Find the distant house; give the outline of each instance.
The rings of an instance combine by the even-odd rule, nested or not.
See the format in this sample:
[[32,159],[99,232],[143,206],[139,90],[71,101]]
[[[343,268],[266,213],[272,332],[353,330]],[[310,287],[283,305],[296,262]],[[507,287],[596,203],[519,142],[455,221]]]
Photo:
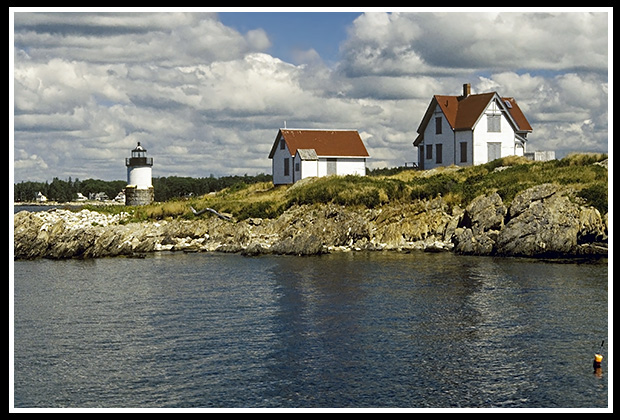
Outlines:
[[272,172],[274,185],[291,184],[306,177],[318,177],[330,175],[366,175],[366,159],[370,157],[357,131],[353,130],[325,130],[303,129],[280,129],[273,144],[269,157],[272,161]]
[[501,157],[512,155],[524,156],[526,150],[527,134],[532,132],[532,128],[513,97],[500,97],[497,92],[471,94],[471,84],[464,84],[462,96],[434,95],[417,130],[418,136],[412,145],[418,148],[418,166],[422,169],[431,169],[436,167],[454,165],[465,166],[485,163]]
[[89,193],[89,197],[88,198],[89,200],[98,201],[105,201],[109,199],[108,195],[104,192],[101,192],[97,193]]
[[45,202],[47,201],[47,197],[45,196],[39,191],[36,196],[35,201],[41,203],[41,202]]

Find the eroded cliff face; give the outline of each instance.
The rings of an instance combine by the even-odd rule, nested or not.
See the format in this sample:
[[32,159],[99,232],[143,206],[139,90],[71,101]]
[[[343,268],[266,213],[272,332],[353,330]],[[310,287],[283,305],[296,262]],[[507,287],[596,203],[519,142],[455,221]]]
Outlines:
[[508,208],[504,206],[500,197],[496,194],[476,198],[468,207],[452,240],[457,252],[469,254],[524,256],[550,256],[607,254],[607,218],[603,219],[598,211],[592,207],[582,206],[575,202],[569,190],[550,184],[543,184],[529,189],[517,195]]
[[441,197],[429,201],[423,200],[408,204],[388,205],[376,209],[352,208],[330,204],[293,206],[276,219],[249,219],[235,223],[207,215],[189,221],[177,219],[153,222],[123,223],[123,216],[107,216],[86,210],[76,213],[64,209],[38,213],[20,212],[14,216],[14,254],[16,259],[49,258],[91,258],[142,254],[160,251],[200,252],[205,251],[240,252],[246,255],[275,254],[310,255],[351,250],[450,251],[465,254],[519,256],[578,256],[607,254],[607,218],[593,208],[577,203],[570,191],[551,184],[543,184],[521,192],[507,207],[497,193],[476,198],[464,209],[448,207]]

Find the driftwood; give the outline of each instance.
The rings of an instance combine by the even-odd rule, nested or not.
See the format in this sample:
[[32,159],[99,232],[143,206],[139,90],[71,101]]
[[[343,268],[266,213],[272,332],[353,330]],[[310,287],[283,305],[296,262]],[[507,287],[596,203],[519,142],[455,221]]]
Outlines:
[[198,216],[208,211],[214,214],[222,219],[229,221],[233,221],[231,217],[223,214],[211,208],[206,208],[202,210],[199,211],[195,210],[191,205],[190,208],[195,216]]

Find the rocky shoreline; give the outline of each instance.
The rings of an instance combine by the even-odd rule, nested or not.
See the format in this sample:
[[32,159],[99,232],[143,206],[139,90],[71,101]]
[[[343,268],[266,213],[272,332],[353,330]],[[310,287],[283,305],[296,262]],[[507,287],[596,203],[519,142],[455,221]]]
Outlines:
[[207,214],[189,220],[175,219],[135,223],[126,223],[128,214],[110,215],[87,210],[76,212],[60,209],[34,213],[22,211],[14,215],[14,259],[50,258],[55,259],[112,257],[117,256],[141,257],[153,252],[170,251],[197,252],[234,252],[249,256],[266,254],[314,255],[336,252],[359,251],[399,251],[454,252],[459,254],[538,257],[607,257],[608,228],[607,215],[601,215],[595,208],[579,204],[570,190],[551,184],[542,184],[521,192],[507,207],[497,193],[476,198],[465,209],[449,207],[441,197],[404,204],[388,205],[373,209],[345,207],[333,204],[293,206],[276,219],[249,219],[238,222],[229,221]]

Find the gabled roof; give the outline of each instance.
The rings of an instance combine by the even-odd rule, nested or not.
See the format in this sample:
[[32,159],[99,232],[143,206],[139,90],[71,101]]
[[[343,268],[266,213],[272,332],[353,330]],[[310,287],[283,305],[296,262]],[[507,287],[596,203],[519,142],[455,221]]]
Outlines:
[[531,132],[532,128],[519,107],[515,99],[510,97],[502,98],[495,92],[478,94],[471,94],[467,96],[458,96],[434,95],[417,130],[419,137],[415,140],[414,145],[419,144],[423,139],[423,133],[433,114],[435,107],[439,106],[451,128],[456,131],[467,130],[473,129],[476,123],[480,118],[492,100],[496,99],[502,109],[506,111],[508,117],[514,125],[517,132]]
[[281,139],[285,141],[291,156],[295,155],[298,149],[314,149],[317,156],[330,157],[370,157],[357,131],[353,130],[324,130],[302,129],[280,129],[277,135],[268,158],[272,159]]

